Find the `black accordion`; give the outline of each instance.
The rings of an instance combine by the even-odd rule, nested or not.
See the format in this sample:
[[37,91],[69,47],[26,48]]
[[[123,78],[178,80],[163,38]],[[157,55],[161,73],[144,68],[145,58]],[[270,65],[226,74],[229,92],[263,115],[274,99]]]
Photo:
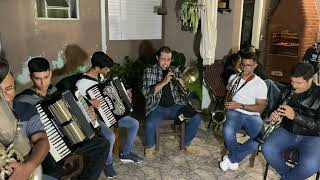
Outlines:
[[43,125],[48,137],[50,148],[50,154],[56,162],[58,162],[71,153],[73,149],[77,144],[94,137],[95,133],[94,129],[91,125],[91,119],[89,119],[91,116],[83,107],[80,102],[77,98],[76,94],[68,90],[61,93],[56,93],[50,96],[39,102],[36,106],[38,112],[40,116],[40,119]]
[[99,115],[106,124],[109,128],[110,127],[117,124],[117,120],[129,114],[133,110],[132,106],[131,101],[123,84],[118,77],[116,77],[111,80],[103,83],[97,84],[89,88],[87,91],[88,96],[92,99],[98,99],[100,102],[100,106],[97,110]]

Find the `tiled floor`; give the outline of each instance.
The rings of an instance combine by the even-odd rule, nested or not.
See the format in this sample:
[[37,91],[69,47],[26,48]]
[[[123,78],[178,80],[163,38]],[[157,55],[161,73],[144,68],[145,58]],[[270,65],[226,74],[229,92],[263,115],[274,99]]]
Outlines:
[[[198,133],[192,144],[196,152],[194,155],[189,155],[184,152],[179,150],[179,141],[178,137],[167,135],[162,135],[160,142],[160,150],[154,158],[149,159],[145,159],[143,163],[139,164],[124,164],[115,158],[114,166],[118,175],[116,179],[149,179],[165,180],[176,179],[195,179],[226,180],[230,179],[255,180],[262,180],[265,164],[265,162],[260,152],[256,159],[255,165],[253,168],[249,167],[249,157],[240,163],[240,168],[236,171],[230,171],[224,172],[219,169],[218,163],[221,159],[221,152],[223,145],[221,139],[213,134],[212,130],[207,131],[205,128],[200,128]],[[134,149],[133,151],[138,154],[143,155],[143,146],[142,142],[143,134],[140,134],[138,138],[136,139]],[[269,170],[268,179],[280,179],[273,170]],[[102,172],[99,180],[103,180],[107,179]]]

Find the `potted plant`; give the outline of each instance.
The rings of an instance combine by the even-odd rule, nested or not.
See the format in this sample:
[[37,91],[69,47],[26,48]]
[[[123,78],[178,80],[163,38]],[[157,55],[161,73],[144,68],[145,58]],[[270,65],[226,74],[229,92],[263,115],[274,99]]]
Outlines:
[[181,18],[182,24],[183,26],[191,29],[193,33],[195,33],[197,32],[200,18],[200,10],[198,0],[182,0],[181,6],[179,14],[180,20]]

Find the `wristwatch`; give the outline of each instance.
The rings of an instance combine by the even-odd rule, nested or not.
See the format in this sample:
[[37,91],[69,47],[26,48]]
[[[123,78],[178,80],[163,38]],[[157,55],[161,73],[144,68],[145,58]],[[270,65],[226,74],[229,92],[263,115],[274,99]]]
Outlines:
[[243,104],[241,104],[241,109],[245,109],[245,105]]

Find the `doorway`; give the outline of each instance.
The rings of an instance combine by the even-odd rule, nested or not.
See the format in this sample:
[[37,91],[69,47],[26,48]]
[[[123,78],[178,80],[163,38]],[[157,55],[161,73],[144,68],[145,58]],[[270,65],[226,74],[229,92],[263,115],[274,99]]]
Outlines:
[[242,21],[241,36],[240,47],[241,49],[252,45],[252,32],[253,28],[254,14],[255,0],[244,0],[243,5],[243,14]]

